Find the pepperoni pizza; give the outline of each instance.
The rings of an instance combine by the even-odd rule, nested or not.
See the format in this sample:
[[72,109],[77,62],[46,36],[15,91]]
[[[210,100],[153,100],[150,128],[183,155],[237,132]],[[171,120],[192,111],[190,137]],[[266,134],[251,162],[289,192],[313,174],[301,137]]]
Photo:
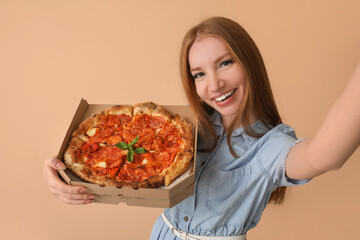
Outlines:
[[123,186],[135,188],[156,187],[165,184],[166,187],[171,183],[188,168],[193,155],[193,140],[192,125],[188,123],[178,115],[172,115],[164,108],[152,102],[146,102],[130,106],[115,106],[104,110],[83,121],[74,132],[64,155],[65,163],[70,170],[85,181],[102,185]]

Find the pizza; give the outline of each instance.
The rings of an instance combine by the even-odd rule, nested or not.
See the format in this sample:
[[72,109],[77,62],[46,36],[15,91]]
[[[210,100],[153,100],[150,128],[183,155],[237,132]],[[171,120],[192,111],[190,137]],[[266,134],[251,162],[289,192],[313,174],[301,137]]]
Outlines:
[[120,187],[145,188],[151,188],[163,185],[168,186],[188,168],[193,155],[193,140],[192,125],[188,123],[178,115],[172,115],[163,107],[152,102],[145,102],[131,106],[119,105],[108,108],[83,121],[73,133],[64,155],[64,161],[67,167],[79,177],[85,181],[101,185],[108,185]]

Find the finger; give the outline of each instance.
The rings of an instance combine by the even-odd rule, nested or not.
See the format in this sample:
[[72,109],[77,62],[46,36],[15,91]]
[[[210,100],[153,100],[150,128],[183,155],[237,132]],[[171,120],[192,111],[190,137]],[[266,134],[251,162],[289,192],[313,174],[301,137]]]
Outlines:
[[58,175],[58,170],[50,166],[50,159],[47,159],[44,164],[43,167],[43,175],[44,179],[48,182],[49,185],[54,185],[54,183],[58,182],[62,182]]
[[60,193],[77,194],[83,194],[87,192],[86,188],[81,186],[77,186],[69,185],[60,180],[58,177],[53,177],[49,182],[50,187],[57,190],[55,191]]
[[70,200],[93,200],[95,199],[95,195],[91,194],[70,194],[66,193],[56,192],[56,189],[53,193],[56,197],[61,198],[67,199]]
[[65,203],[73,205],[83,205],[88,204],[93,202],[93,200],[88,200],[90,199],[85,200],[81,200],[67,199],[66,197],[60,196],[58,197],[65,202]]
[[51,157],[46,160],[48,164],[48,166],[49,166],[55,169],[64,170],[66,169],[66,167],[64,163],[56,158],[57,157]]

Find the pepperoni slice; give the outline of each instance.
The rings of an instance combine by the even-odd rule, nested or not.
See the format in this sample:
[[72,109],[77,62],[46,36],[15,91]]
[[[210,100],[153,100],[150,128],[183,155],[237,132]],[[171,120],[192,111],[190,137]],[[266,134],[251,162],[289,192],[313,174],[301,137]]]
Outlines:
[[150,117],[147,115],[139,115],[135,117],[134,120],[134,127],[141,128],[146,128],[147,124],[147,119]]
[[134,138],[137,136],[142,134],[143,130],[143,129],[139,127],[135,127],[131,129],[131,135],[134,136],[136,136]]
[[155,129],[161,128],[164,127],[165,123],[165,122],[164,118],[160,117],[150,117],[148,121],[148,124],[150,128]]
[[91,143],[85,142],[79,149],[77,153],[78,156],[83,155],[87,157],[91,154],[89,153],[95,152],[99,147],[98,143],[89,142]]
[[111,136],[115,131],[115,128],[111,127],[104,127],[104,129],[103,127],[99,133],[99,137],[104,138]]
[[160,152],[158,155],[156,160],[161,163],[164,163],[169,162],[171,156],[170,153],[166,152]]
[[123,141],[123,139],[122,135],[118,132],[113,135],[107,138],[106,143],[110,145],[114,145],[119,142]]
[[120,125],[127,125],[131,123],[132,119],[132,117],[128,115],[123,115],[124,114],[120,115],[117,115],[120,120]]
[[118,172],[120,168],[118,167],[119,168],[115,168],[108,170],[108,174],[113,177],[115,177]]
[[130,142],[131,133],[130,129],[125,129],[120,132],[120,133],[122,137],[125,141],[126,142]]
[[141,181],[146,179],[150,177],[155,175],[156,173],[153,168],[150,168],[143,165],[129,164],[125,164],[120,171],[117,177],[115,178],[118,180],[130,180],[135,182],[136,181]]
[[120,125],[121,121],[121,119],[115,115],[113,115],[107,114],[109,115],[105,115],[102,119],[102,123],[106,126],[116,126]]

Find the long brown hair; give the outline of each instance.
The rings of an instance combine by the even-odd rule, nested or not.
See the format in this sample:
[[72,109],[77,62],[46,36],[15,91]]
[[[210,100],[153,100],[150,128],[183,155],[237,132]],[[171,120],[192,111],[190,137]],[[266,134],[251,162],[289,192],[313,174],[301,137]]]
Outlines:
[[[266,69],[261,55],[255,43],[247,32],[239,24],[232,20],[222,17],[211,17],[192,28],[187,32],[183,40],[180,55],[180,73],[184,89],[192,110],[198,120],[200,133],[208,139],[212,139],[212,150],[218,141],[215,131],[210,122],[210,113],[213,109],[203,102],[197,94],[193,77],[191,74],[188,58],[189,51],[194,42],[201,37],[213,36],[223,41],[227,46],[232,56],[241,66],[245,75],[247,85],[240,109],[227,130],[227,142],[231,153],[234,157],[238,157],[231,145],[231,134],[240,120],[245,133],[256,138],[260,138],[262,134],[255,132],[251,127],[251,114],[252,114],[270,128],[274,127],[282,122],[275,103],[271,89]],[[279,187],[271,195],[270,202],[281,204],[285,198],[286,187]]]

